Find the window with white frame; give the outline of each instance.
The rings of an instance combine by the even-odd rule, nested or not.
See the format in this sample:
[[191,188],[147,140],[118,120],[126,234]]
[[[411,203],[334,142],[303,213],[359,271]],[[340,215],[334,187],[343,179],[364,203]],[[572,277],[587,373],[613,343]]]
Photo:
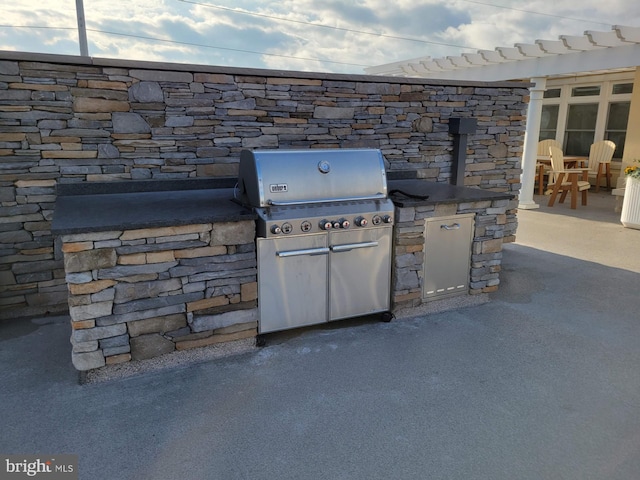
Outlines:
[[566,155],[588,156],[591,143],[605,139],[613,140],[616,145],[614,160],[620,160],[623,152],[633,84],[633,79],[627,74],[609,74],[611,75],[583,76],[584,83],[579,82],[582,78],[553,79],[547,82],[547,89],[544,94],[539,140],[551,138],[561,142]]

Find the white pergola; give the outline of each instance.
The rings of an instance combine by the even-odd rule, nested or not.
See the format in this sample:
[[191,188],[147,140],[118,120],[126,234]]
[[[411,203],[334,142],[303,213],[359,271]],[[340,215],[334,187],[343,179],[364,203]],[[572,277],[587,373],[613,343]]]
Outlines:
[[581,36],[561,35],[558,40],[537,40],[532,44],[517,43],[512,47],[498,47],[493,50],[479,50],[475,53],[464,53],[458,56],[449,56],[435,59],[423,57],[367,68],[366,73],[376,75],[398,76],[453,80],[486,81],[528,80],[532,83],[522,162],[522,186],[518,208],[538,208],[533,198],[537,153],[537,141],[539,134],[543,96],[548,78],[635,70],[640,64],[640,28],[616,25],[609,31],[587,31]]

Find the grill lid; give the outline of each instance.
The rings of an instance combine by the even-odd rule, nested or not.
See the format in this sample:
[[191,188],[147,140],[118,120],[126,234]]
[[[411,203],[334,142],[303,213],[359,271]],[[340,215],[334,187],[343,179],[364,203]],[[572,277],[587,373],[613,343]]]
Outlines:
[[386,176],[383,157],[379,149],[323,149],[321,150],[243,150],[240,157],[238,188],[238,198],[241,203],[255,207],[266,207],[274,205],[299,205],[332,201],[343,201],[367,199],[387,199]]

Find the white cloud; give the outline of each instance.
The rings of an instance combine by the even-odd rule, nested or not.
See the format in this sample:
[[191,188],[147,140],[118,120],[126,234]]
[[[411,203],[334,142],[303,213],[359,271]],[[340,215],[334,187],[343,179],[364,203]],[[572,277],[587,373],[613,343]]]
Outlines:
[[[536,38],[555,39],[561,34],[580,35],[586,30],[609,30],[612,24],[640,26],[640,3],[635,0],[568,0],[552,3],[547,0],[533,0],[527,4],[514,0],[394,0],[355,0],[349,3],[339,0],[282,0],[278,2],[262,2],[250,0],[84,0],[90,54],[94,56],[264,68],[362,73],[364,67],[424,56],[458,55],[466,50],[462,46],[491,50],[497,46],[512,46],[515,42],[532,43]],[[1,4],[0,49],[78,55],[75,0],[23,0]],[[151,37],[170,41],[165,43],[139,37]],[[11,28],[24,26],[50,28]],[[331,28],[312,25],[321,24]]]

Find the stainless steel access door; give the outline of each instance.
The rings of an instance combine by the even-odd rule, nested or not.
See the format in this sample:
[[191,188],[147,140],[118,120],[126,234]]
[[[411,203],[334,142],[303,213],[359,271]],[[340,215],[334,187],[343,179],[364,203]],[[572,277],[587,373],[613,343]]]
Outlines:
[[423,296],[424,300],[434,299],[442,297],[468,293],[470,278],[470,263],[474,224],[474,214],[464,214],[451,216],[427,218],[425,222],[425,254]]
[[327,233],[309,235],[302,235],[293,237],[268,239],[257,238],[258,271],[259,325],[258,330],[259,334],[325,322],[328,317],[328,262],[330,250],[327,245]]
[[392,227],[387,227],[340,231],[331,231],[330,236],[331,253],[330,260],[330,320],[334,320],[380,312],[388,311],[390,304],[390,276]]

